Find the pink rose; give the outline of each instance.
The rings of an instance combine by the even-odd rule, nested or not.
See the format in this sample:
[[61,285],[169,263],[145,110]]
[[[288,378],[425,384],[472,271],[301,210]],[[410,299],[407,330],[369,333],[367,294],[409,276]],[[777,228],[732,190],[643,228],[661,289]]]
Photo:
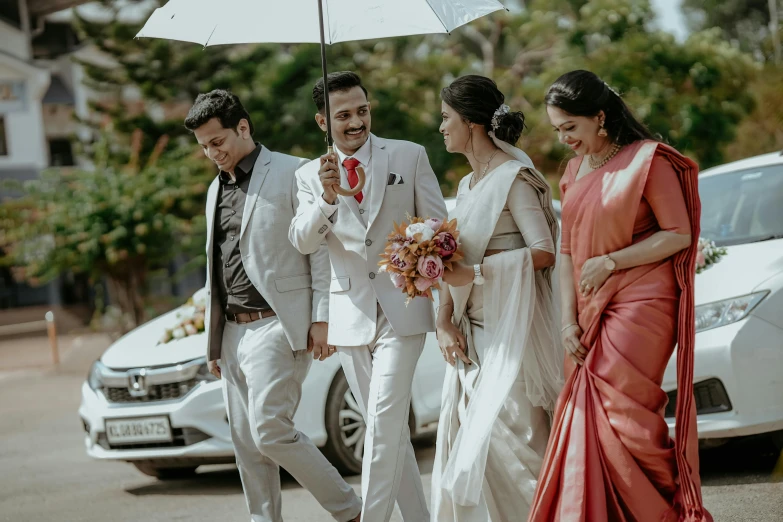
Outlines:
[[430,255],[426,256],[422,256],[418,259],[417,268],[418,273],[422,276],[429,279],[436,280],[442,277],[444,270],[443,263],[440,257]]
[[433,231],[434,232],[438,232],[442,224],[442,220],[435,218],[430,218],[425,221],[425,224],[430,227]]
[[422,278],[424,277],[415,279],[414,284],[417,290],[421,292],[425,291],[432,286],[436,282],[432,279],[426,278]]
[[391,264],[395,267],[401,271],[407,270],[411,264],[406,261],[399,255],[398,256],[399,251],[398,251],[391,254],[389,259]]
[[401,289],[405,287],[406,279],[403,275],[395,273],[391,273],[390,275],[392,282],[395,287],[396,288]]
[[437,241],[439,246],[441,250],[441,256],[443,260],[447,260],[452,257],[457,248],[457,243],[452,234],[448,232],[442,232],[436,236]]
[[696,263],[698,267],[704,267],[706,264],[706,260],[705,256],[702,251],[698,251],[697,254],[696,259]]

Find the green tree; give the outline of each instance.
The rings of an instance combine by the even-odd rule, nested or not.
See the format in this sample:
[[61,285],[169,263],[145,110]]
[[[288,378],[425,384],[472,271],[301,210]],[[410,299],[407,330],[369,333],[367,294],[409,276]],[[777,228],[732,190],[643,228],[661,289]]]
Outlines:
[[[760,61],[772,61],[780,41],[780,23],[783,18],[783,11],[778,0],[684,0],[682,6],[691,28],[698,31],[715,27],[719,27],[726,37],[740,45],[742,49],[753,54]],[[777,29],[777,43],[773,36]],[[772,23],[774,15],[778,15],[776,20]]]
[[202,160],[180,152],[164,155],[142,168],[108,162],[108,141],[103,141],[95,149],[103,152],[94,170],[54,169],[44,172],[38,180],[7,186],[22,196],[0,204],[0,251],[6,252],[2,263],[22,267],[24,278],[34,283],[48,281],[67,271],[89,274],[94,281],[106,280],[112,300],[137,325],[145,320],[145,301],[148,291],[148,276],[152,270],[166,266],[176,255],[185,254],[194,257],[203,250],[205,226],[202,211],[208,183],[214,172]]

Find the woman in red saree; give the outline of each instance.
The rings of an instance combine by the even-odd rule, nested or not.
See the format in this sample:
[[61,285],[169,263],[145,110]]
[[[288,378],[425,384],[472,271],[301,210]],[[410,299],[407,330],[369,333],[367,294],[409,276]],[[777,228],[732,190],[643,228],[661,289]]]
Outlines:
[[[700,204],[697,192],[697,166],[672,148],[657,142],[635,118],[620,97],[593,73],[575,70],[559,78],[548,91],[546,101],[550,120],[563,142],[576,152],[560,182],[563,205],[560,280],[566,383],[557,403],[549,444],[529,518],[530,522],[712,521],[702,504],[698,466],[698,445],[692,392],[694,331],[693,288],[696,246],[699,233]],[[663,413],[668,398],[660,387],[664,370],[677,344],[678,393],[675,440],[671,441]]]

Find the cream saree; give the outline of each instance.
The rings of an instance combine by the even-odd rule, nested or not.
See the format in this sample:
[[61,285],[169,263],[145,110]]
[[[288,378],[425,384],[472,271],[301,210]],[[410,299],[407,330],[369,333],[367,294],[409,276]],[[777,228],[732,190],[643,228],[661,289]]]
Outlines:
[[503,144],[517,159],[497,167],[471,190],[468,175],[460,184],[456,207],[448,217],[457,219],[467,264],[483,263],[486,283],[482,286],[449,287],[454,303],[454,322],[467,339],[467,354],[474,364],[467,366],[458,360],[456,367],[448,367],[444,384],[432,488],[432,520],[441,522],[509,522],[525,519],[532,501],[549,434],[549,416],[563,383],[562,358],[551,286],[551,269],[535,272],[529,248],[518,248],[485,258],[484,254],[506,205],[511,205],[509,195],[515,182],[529,184],[535,191],[534,204],[540,205],[536,218],[541,221],[541,209],[546,220],[540,227],[554,246],[558,235],[558,225],[551,207],[551,196],[548,184],[522,151]]

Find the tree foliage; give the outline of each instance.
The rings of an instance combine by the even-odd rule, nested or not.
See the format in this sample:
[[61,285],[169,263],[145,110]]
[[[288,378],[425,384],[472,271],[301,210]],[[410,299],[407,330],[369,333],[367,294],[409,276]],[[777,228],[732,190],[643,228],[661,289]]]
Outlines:
[[[707,166],[722,162],[724,146],[733,140],[736,126],[754,106],[745,86],[755,70],[749,57],[723,41],[715,31],[696,32],[687,42],[678,43],[668,34],[649,29],[654,14],[648,0],[532,0],[514,14],[496,13],[450,34],[337,44],[328,48],[329,70],[352,69],[362,74],[373,101],[373,130],[380,135],[415,141],[425,145],[447,193],[453,190],[455,178],[466,170],[464,159],[446,153],[439,133],[440,89],[460,74],[475,73],[491,76],[498,82],[513,107],[525,111],[530,126],[521,143],[545,171],[555,175],[566,152],[549,132],[542,99],[548,85],[559,75],[573,68],[590,68],[625,95],[629,103],[657,134]],[[148,104],[146,112],[131,114],[115,109],[111,115],[114,130],[144,129],[147,149],[162,134],[186,136],[181,126],[182,112],[171,119],[153,119],[151,107],[188,105],[197,93],[218,87],[232,89],[249,109],[257,130],[257,138],[270,148],[312,158],[324,152],[323,134],[315,125],[311,89],[321,72],[318,45],[254,45],[207,47],[163,40],[131,39],[140,27],[81,23],[84,34],[120,65],[111,68],[92,63],[87,70],[92,84],[120,92],[132,86]]]
[[[39,179],[7,186],[21,196],[0,205],[0,247],[6,254],[3,262],[23,267],[22,276],[33,283],[48,281],[67,271],[89,274],[94,281],[106,278],[113,302],[132,319],[131,324],[140,324],[145,318],[145,301],[150,270],[166,266],[178,253],[193,257],[203,250],[205,235],[203,204],[209,181],[213,174],[203,160],[179,154],[167,154],[154,163],[139,169],[99,160],[96,169],[54,169],[44,172]],[[106,152],[109,144],[103,143],[96,148]]]
[[[697,31],[718,27],[728,40],[729,39],[761,61],[771,61],[774,52],[770,24],[770,0],[683,0],[682,6],[690,27]],[[778,18],[783,22],[783,7],[778,7]]]

